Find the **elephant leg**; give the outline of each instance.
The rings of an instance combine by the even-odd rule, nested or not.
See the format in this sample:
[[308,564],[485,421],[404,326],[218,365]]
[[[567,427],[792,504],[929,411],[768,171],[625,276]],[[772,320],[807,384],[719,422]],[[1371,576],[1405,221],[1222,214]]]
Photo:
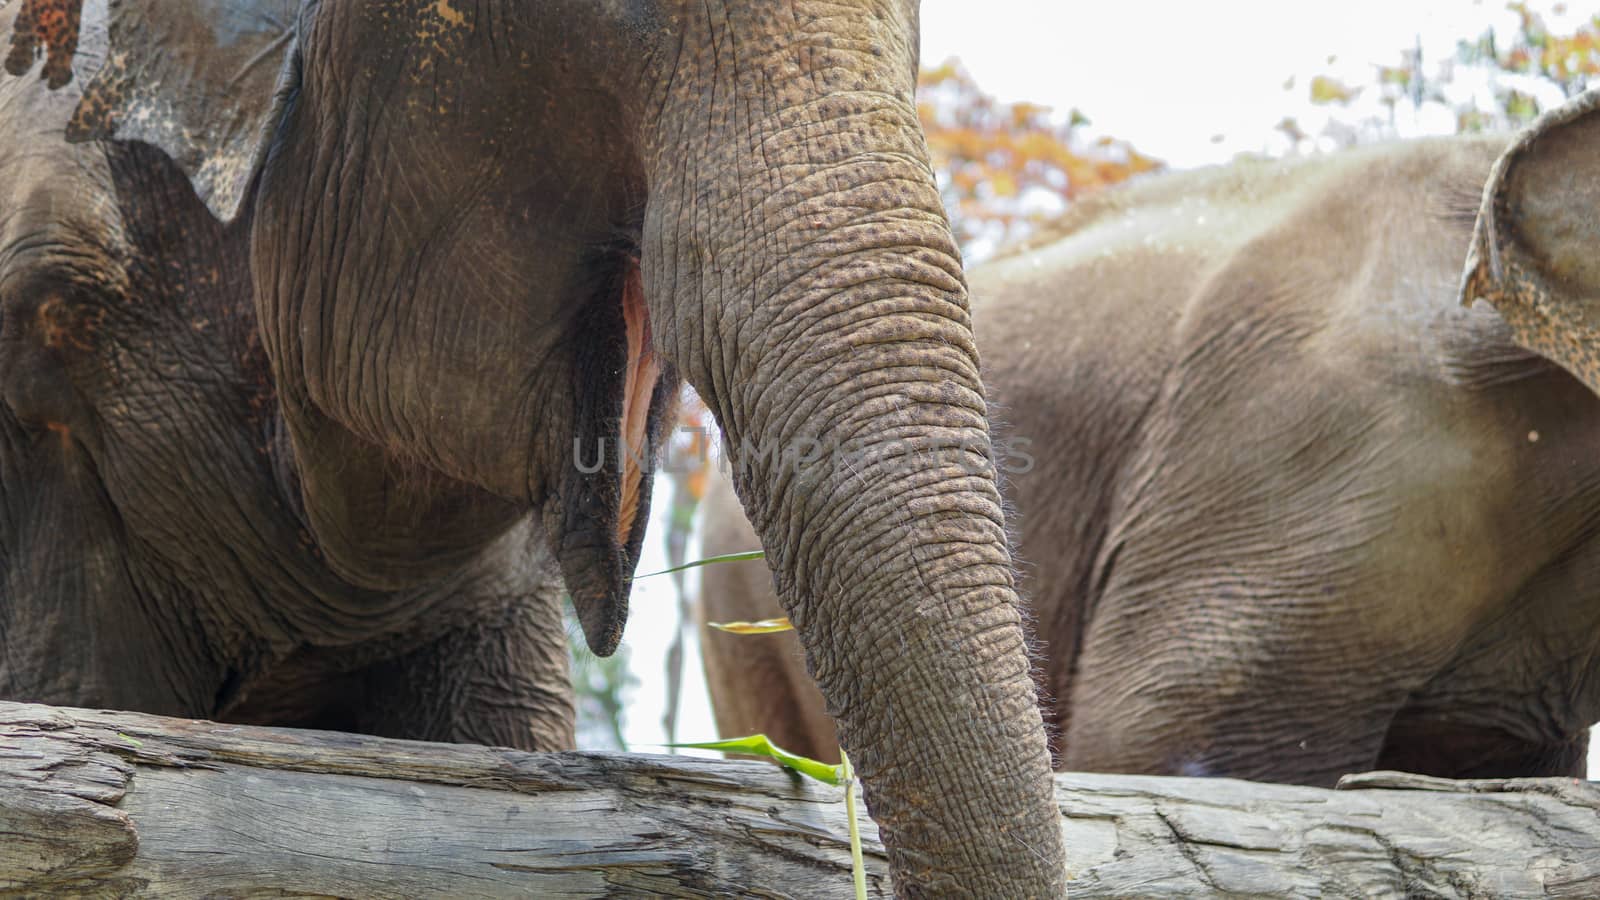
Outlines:
[[1516,736],[1500,728],[1443,722],[1402,713],[1388,734],[1375,768],[1411,772],[1449,778],[1564,777],[1583,779],[1587,776],[1588,730],[1579,730],[1566,740],[1553,737],[1547,740]]
[[1380,755],[1378,767],[1448,778],[1586,777],[1590,725],[1600,718],[1600,692],[1584,674],[1594,652],[1594,635],[1600,635],[1600,610],[1593,610],[1593,593],[1581,586],[1595,583],[1598,561],[1590,553],[1566,555],[1529,582],[1530,586],[1511,599],[1502,613],[1487,619],[1435,677],[1413,693],[1392,723]]
[[534,595],[519,598],[495,615],[480,615],[405,655],[374,664],[359,674],[361,708],[352,710],[354,730],[391,737],[506,746],[533,751],[567,750],[575,747],[575,713],[558,585],[551,585]]
[[[1330,786],[1343,774],[1374,768],[1395,715],[1445,667],[1479,623],[1491,619],[1522,564],[1506,540],[1505,510],[1518,505],[1483,487],[1502,475],[1501,446],[1488,439],[1476,397],[1442,399],[1437,389],[1403,388],[1356,370],[1341,351],[1268,338],[1310,309],[1271,313],[1248,291],[1201,300],[1182,340],[1195,351],[1151,408],[1119,483],[1087,606],[1062,762],[1065,767],[1160,774],[1195,774]],[[1226,352],[1242,315],[1263,317],[1252,326],[1250,353]],[[1214,284],[1250,284],[1254,262]]]
[[246,682],[224,695],[214,714],[220,721],[353,732],[396,738],[505,746],[534,751],[566,750],[575,747],[575,710],[563,613],[564,582],[553,567],[545,567],[528,530],[518,528],[456,578],[416,597],[417,616],[403,626],[346,642],[327,634],[323,643],[305,647],[250,676]]
[[307,649],[278,665],[213,713],[219,721],[361,733],[395,738],[494,745],[541,751],[572,749],[575,745],[575,710],[569,674],[559,579],[496,604],[448,604],[406,634],[386,636],[367,643]]
[[1317,654],[1313,641],[1252,641],[1248,649],[1231,640],[1225,632],[1189,632],[1130,649],[1123,641],[1104,638],[1087,646],[1074,683],[1072,714],[1064,742],[1061,767],[1068,770],[1221,777],[1330,786],[1343,774],[1374,769],[1393,712],[1404,702],[1404,691],[1330,667],[1298,665],[1298,661]]
[[[1433,596],[1425,565],[1408,572],[1390,564],[1375,518],[1326,503],[1305,505],[1317,514],[1286,515],[1292,504],[1253,503],[1247,510],[1262,521],[1241,529],[1214,503],[1192,502],[1176,515],[1122,529],[1115,553],[1108,553],[1106,587],[1089,614],[1074,675],[1061,763],[1065,769],[1169,775],[1211,776],[1331,787],[1342,775],[1374,768],[1393,719],[1411,695],[1439,671],[1459,637],[1459,626],[1427,611],[1462,605],[1451,596]],[[1152,505],[1177,506],[1163,496]]]

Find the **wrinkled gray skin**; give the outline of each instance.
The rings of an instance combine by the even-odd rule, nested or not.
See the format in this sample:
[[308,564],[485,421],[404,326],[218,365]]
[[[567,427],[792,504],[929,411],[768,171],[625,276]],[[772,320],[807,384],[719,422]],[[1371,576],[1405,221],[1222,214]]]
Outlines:
[[[46,92],[33,80],[0,75],[0,483],[0,695],[10,699],[539,749],[567,749],[575,740],[557,572],[530,524],[518,525],[455,569],[397,591],[365,589],[332,571],[303,520],[276,399],[250,296],[246,231],[218,224],[171,161],[148,144],[62,142],[79,93],[77,85]],[[9,36],[18,3],[0,7],[0,36]],[[78,64],[90,71],[95,47],[86,46]]]
[[[1503,139],[1465,139],[1385,146],[1305,161],[1250,164],[1159,178],[1082,204],[1049,236],[974,273],[975,325],[1002,434],[1034,459],[1033,471],[1009,476],[1027,596],[1042,652],[1057,763],[1063,769],[1228,776],[1328,786],[1344,773],[1384,767],[1457,777],[1583,775],[1588,730],[1600,710],[1600,400],[1550,361],[1520,348],[1490,306],[1459,307],[1454,295],[1481,187]],[[723,732],[767,731],[781,744],[825,753],[832,735],[815,724],[819,700],[782,636],[750,638],[703,632],[706,669]],[[704,619],[762,618],[773,611],[749,574],[730,566],[704,570]],[[711,489],[706,554],[749,548],[725,491]]]
[[[100,696],[65,683],[42,698],[214,713],[237,694],[256,716],[282,720],[279,705],[333,684],[321,666],[349,667],[357,648],[414,632],[441,639],[421,661],[382,662],[377,680],[504,679],[515,658],[493,616],[545,615],[538,560],[553,557],[596,652],[615,648],[646,518],[650,473],[616,458],[619,439],[648,453],[669,413],[680,374],[697,387],[737,445],[773,452],[805,442],[894,441],[893,451],[961,446],[955,456],[856,456],[850,465],[784,466],[777,455],[748,454],[738,484],[881,827],[899,893],[1059,896],[1065,874],[1046,743],[1024,649],[961,273],[913,109],[917,10],[911,1],[703,3],[651,0],[513,3],[120,0],[104,34],[89,4],[71,86],[85,95],[64,134],[118,143],[68,146],[50,138],[61,117],[39,122],[37,151],[93,177],[43,186],[3,250],[7,400],[16,412],[21,484],[47,464],[83,481],[68,508],[107,556],[53,556],[41,524],[25,520],[14,538],[67,603],[139,608],[139,626],[104,636],[91,609],[45,617],[29,648],[55,641],[104,671]],[[71,42],[48,33],[46,80],[3,81],[23,120],[70,100],[55,94]],[[176,229],[134,255],[80,249],[157,228]],[[111,683],[135,665],[157,666],[134,697]],[[111,594],[81,589],[61,568],[112,581]],[[102,173],[106,160],[132,154],[135,174]],[[7,61],[13,75],[34,63],[26,41]],[[65,200],[84,206],[82,227],[62,218]],[[77,0],[11,0],[33,11]],[[38,670],[76,678],[58,657]],[[515,713],[524,694],[493,698]],[[605,446],[616,465],[588,466]]]

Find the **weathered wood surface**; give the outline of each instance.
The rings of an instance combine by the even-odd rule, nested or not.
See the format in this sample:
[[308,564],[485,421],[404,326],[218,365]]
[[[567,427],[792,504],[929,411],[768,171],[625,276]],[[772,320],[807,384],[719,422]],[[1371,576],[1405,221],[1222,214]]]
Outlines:
[[1564,779],[1457,781],[1381,772],[1346,777],[1338,791],[1230,780],[1058,774],[1056,795],[1065,820],[1073,897],[1193,897],[1600,898],[1600,784]]
[[[851,896],[841,793],[762,763],[638,755],[526,753],[0,702],[0,893],[185,896],[310,895],[358,897]],[[1600,788],[1574,781],[1448,782],[1376,773],[1332,791],[1220,780],[1060,775],[1057,784],[1076,897],[1600,897]],[[888,891],[883,859],[868,822],[870,886],[877,897]]]

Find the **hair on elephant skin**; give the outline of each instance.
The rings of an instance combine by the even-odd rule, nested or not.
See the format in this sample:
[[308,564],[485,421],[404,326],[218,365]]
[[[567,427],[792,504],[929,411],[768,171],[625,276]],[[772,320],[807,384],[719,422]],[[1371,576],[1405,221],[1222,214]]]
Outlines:
[[[1042,654],[1044,708],[1057,767],[1074,770],[1226,776],[1330,786],[1343,773],[1383,768],[1455,777],[1583,775],[1588,730],[1600,711],[1600,401],[1560,365],[1598,385],[1585,279],[1592,267],[1595,203],[1570,203],[1600,190],[1593,154],[1598,117],[1586,112],[1520,142],[1499,172],[1501,191],[1551,189],[1549,198],[1501,195],[1498,229],[1480,229],[1479,261],[1499,246],[1495,309],[1457,304],[1455,291],[1483,185],[1506,140],[1467,138],[1387,145],[1305,160],[1260,162],[1160,177],[1085,201],[1049,232],[972,273],[976,330],[993,402],[1016,460],[1005,489],[1015,508],[1023,592]],[[718,721],[724,732],[764,731],[816,751],[831,739],[816,722],[821,702],[780,635],[759,640],[703,631],[703,650]],[[775,599],[731,565],[704,570],[702,616],[712,621],[773,616]],[[731,495],[712,491],[705,553],[748,549]],[[760,678],[728,677],[731,659]]]
[[[648,513],[653,457],[681,377],[693,384],[745,455],[736,482],[880,825],[898,893],[1059,896],[1066,878],[1045,733],[1023,636],[961,266],[941,205],[914,106],[918,10],[914,0],[702,2],[631,0],[495,2],[256,0],[13,0],[0,7],[0,33],[11,38],[0,82],[0,189],[14,194],[0,211],[5,577],[0,685],[13,696],[546,747],[572,741],[555,601],[564,587],[595,652],[616,648]],[[786,466],[794,447],[862,446],[849,465]]]

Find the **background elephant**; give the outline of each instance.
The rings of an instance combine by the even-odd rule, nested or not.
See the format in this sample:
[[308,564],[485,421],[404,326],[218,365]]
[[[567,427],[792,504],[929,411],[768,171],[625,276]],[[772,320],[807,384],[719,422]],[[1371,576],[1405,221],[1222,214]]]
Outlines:
[[[1343,773],[1386,767],[1454,777],[1583,774],[1588,728],[1600,715],[1600,400],[1552,363],[1514,344],[1507,326],[1487,305],[1464,309],[1453,300],[1481,186],[1504,140],[1475,138],[1392,145],[1303,160],[1246,163],[1149,180],[1081,203],[1052,233],[974,273],[975,327],[1013,463],[1006,494],[1015,505],[1024,590],[1044,661],[1044,695],[1062,769],[1229,776],[1329,785]],[[804,726],[820,697],[806,692],[781,635],[761,638],[702,633],[718,726],[728,732],[766,731],[781,743],[824,753],[831,736]],[[704,616],[714,621],[772,614],[732,565],[704,570]],[[726,492],[711,494],[706,554],[751,547],[726,521],[737,516]],[[1584,273],[1590,258],[1574,248],[1566,263]]]
[[[259,485],[283,530],[257,560],[251,535],[219,530],[214,551],[194,545],[175,498],[153,498],[137,527],[163,535],[179,593],[195,572],[235,568],[283,585],[288,598],[250,581],[245,629],[379,629],[422,613],[419,597],[467,581],[508,544],[556,563],[593,649],[608,654],[618,641],[650,496],[649,463],[682,375],[695,385],[743,455],[737,481],[882,830],[898,891],[1058,895],[1065,877],[1046,741],[1022,637],[962,276],[913,107],[917,10],[911,0],[856,3],[552,0],[536,3],[331,3],[123,0],[78,25],[78,0],[12,0],[11,74],[47,60],[17,96],[87,80],[64,134],[136,154],[188,208],[156,224],[216,236],[219,252],[166,292],[184,302],[215,288],[238,322],[248,362],[192,376],[183,359],[159,372],[179,384],[216,378],[256,419],[237,469]],[[103,308],[143,309],[144,292],[76,283],[43,260],[6,284],[7,321],[48,324],[7,333],[7,394],[22,418],[86,437],[101,426],[96,405],[123,401],[79,386],[66,346],[95,330],[117,345],[127,339]],[[89,458],[116,506],[103,521],[142,507],[114,495],[143,474],[109,438]],[[184,441],[162,427],[183,406],[139,397],[125,441]],[[168,642],[204,642],[182,609],[152,612]],[[338,588],[321,595],[285,560],[304,556]],[[204,497],[248,533],[256,514],[225,495]],[[790,453],[800,446],[853,449],[846,467]],[[495,635],[491,630],[445,650],[441,667]],[[165,264],[191,242],[181,230],[155,250]],[[194,445],[174,476],[191,489],[183,468],[216,464]],[[329,681],[311,665],[285,692]],[[143,266],[120,257],[94,270]],[[185,646],[176,660],[214,652]]]

